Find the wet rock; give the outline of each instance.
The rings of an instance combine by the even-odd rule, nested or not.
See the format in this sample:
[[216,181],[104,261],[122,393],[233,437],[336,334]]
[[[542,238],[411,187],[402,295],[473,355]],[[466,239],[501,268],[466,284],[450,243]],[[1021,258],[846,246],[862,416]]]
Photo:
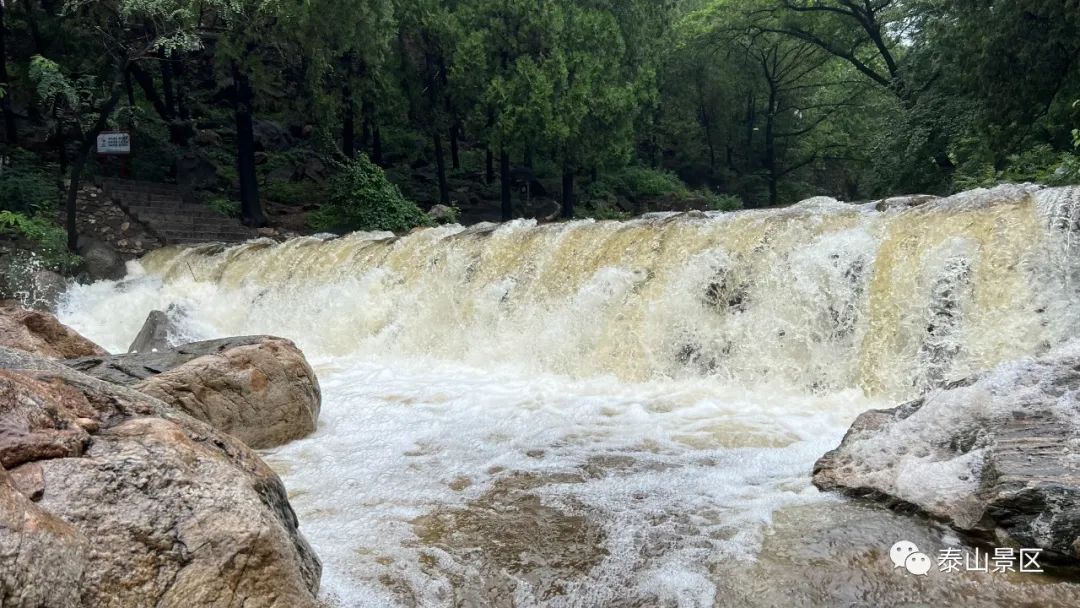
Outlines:
[[951,384],[920,399],[893,409],[866,412],[855,421],[840,446],[815,463],[813,482],[821,489],[841,491],[941,520],[977,540],[1044,550],[1046,558],[1069,562],[1080,561],[1080,435],[1076,431],[1080,423],[1076,400],[1080,390],[1080,346],[1070,346],[1039,359],[1009,363],[988,374]]
[[83,259],[86,273],[90,280],[94,281],[105,280],[118,280],[126,276],[126,262],[111,246],[104,242],[90,237],[81,236],[78,243],[77,252]]
[[88,539],[73,526],[36,505],[16,487],[9,473],[0,466],[0,595],[3,599],[5,608],[73,607],[82,605],[80,599],[80,582],[84,577],[89,549]]
[[140,331],[128,349],[128,353],[137,354],[163,351],[169,349],[169,334],[175,332],[175,328],[168,316],[164,311],[155,310],[150,312]]
[[909,195],[907,196],[902,196],[885,199],[877,202],[875,206],[876,210],[880,212],[884,212],[892,210],[901,210],[921,206],[925,204],[939,199],[939,197],[932,195]]
[[67,279],[57,273],[42,267],[40,262],[28,256],[16,254],[0,256],[0,299],[8,299],[18,301],[22,306],[36,310],[50,310],[54,309],[60,297],[67,288]]
[[71,329],[60,323],[54,316],[47,312],[27,310],[15,307],[0,307],[0,346],[26,351],[47,358],[63,359],[79,357],[107,355],[106,351]]
[[236,437],[256,449],[274,447],[308,435],[316,429],[321,402],[320,389],[315,375],[299,349],[289,340],[260,336],[200,342],[154,353],[88,358],[67,362],[74,368],[104,380],[130,386],[176,407],[192,416]]
[[[180,606],[314,607],[321,571],[320,563],[302,536],[280,480],[247,446],[158,400],[125,387],[106,383],[42,358],[0,347],[0,419],[8,430],[5,440],[24,461],[13,474],[0,468],[0,591],[5,606]],[[68,447],[64,432],[85,439],[80,448],[41,453],[42,436],[57,438],[57,444]]]

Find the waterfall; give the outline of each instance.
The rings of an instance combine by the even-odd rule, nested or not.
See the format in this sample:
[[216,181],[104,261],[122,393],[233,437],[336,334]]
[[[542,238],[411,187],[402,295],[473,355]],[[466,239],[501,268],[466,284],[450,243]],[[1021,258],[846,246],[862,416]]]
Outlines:
[[[263,332],[290,338],[302,347],[320,376],[324,399],[318,433],[263,456],[282,476],[304,532],[324,561],[323,596],[332,606],[745,606],[882,604],[903,596],[931,605],[956,605],[977,595],[984,605],[1075,606],[1078,587],[1035,579],[942,577],[925,584],[894,573],[887,549],[901,537],[932,553],[960,542],[936,526],[820,493],[809,482],[813,462],[838,443],[856,415],[1009,360],[1042,353],[1075,339],[1078,327],[1080,190],[1003,186],[909,206],[898,200],[856,205],[818,198],[781,210],[653,215],[626,222],[578,221],[544,226],[529,222],[428,229],[405,236],[363,234],[160,250],[131,265],[127,279],[75,287],[64,297],[60,318],[111,350],[125,350],[151,309],[167,310],[179,329],[174,341]],[[924,468],[916,475],[942,475],[942,469]]]
[[628,381],[707,377],[742,386],[770,385],[821,392],[860,387],[869,394],[903,397],[1018,357],[1043,352],[1076,334],[1079,308],[1076,246],[1080,189],[1003,186],[931,201],[921,206],[880,211],[875,204],[855,205],[818,198],[785,209],[716,214],[653,215],[627,222],[580,221],[539,226],[532,222],[430,229],[401,237],[376,233],[300,238],[279,244],[262,240],[234,247],[168,248],[148,255],[125,284],[75,289],[63,314],[104,343],[134,335],[148,310],[169,307],[196,321],[189,336],[267,332],[293,337],[309,354],[372,353],[451,360],[482,367],[495,363],[580,378],[609,375]]

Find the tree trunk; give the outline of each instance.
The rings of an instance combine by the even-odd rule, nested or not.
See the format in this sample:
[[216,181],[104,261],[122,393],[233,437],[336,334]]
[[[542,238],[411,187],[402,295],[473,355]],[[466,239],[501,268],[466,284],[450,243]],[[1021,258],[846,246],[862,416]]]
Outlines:
[[381,130],[378,125],[372,121],[372,162],[377,165],[383,166],[383,150],[381,134]]
[[510,160],[509,153],[503,148],[500,153],[500,170],[501,192],[501,211],[502,221],[509,221],[513,219],[513,210],[511,198],[511,181]]
[[766,117],[765,138],[765,153],[764,164],[768,175],[769,201],[770,206],[776,206],[778,199],[778,185],[779,177],[777,165],[776,150],[774,128],[774,119],[771,113]]
[[562,217],[565,219],[572,219],[575,214],[574,171],[568,166],[564,164],[562,179]]
[[369,145],[371,141],[373,121],[373,104],[367,99],[363,99],[361,105],[362,122],[360,146],[365,150],[370,151]]
[[131,75],[130,71],[125,74],[124,81],[124,86],[126,94],[129,107],[133,108],[136,106],[136,102],[134,94],[134,91],[131,80]]
[[704,133],[704,135],[709,153],[709,164],[711,173],[715,172],[716,162],[716,153],[714,140],[712,130],[712,120],[703,102],[700,107],[700,118]]
[[173,74],[173,68],[172,63],[163,49],[159,54],[160,68],[165,107],[169,115],[174,118],[177,114],[175,88]]
[[157,91],[154,79],[138,65],[132,64],[129,70],[130,75],[137,82],[147,98],[151,103],[160,117],[166,121],[170,121],[173,117],[171,111]]
[[187,106],[184,85],[184,65],[176,51],[171,52],[172,68],[172,72],[175,92],[176,114],[181,120],[187,121],[190,117]]
[[343,152],[349,159],[354,159],[356,155],[355,130],[355,112],[351,87],[347,84],[342,87],[342,99],[344,112],[343,121]]
[[494,182],[494,156],[490,146],[486,146],[485,151],[485,180],[488,185]]
[[450,127],[450,143],[452,167],[455,170],[460,170],[461,166],[460,160],[459,141],[459,136],[460,128],[455,124]]
[[771,78],[769,84],[770,90],[768,102],[768,107],[765,118],[765,149],[764,164],[768,175],[769,205],[776,206],[778,199],[778,182],[780,177],[777,165],[777,157],[775,137],[775,119],[778,112],[779,99],[775,82]]
[[438,129],[433,129],[433,141],[437,172],[439,189],[440,203],[449,206],[450,202],[449,185],[448,187],[444,154],[443,145],[440,133]]
[[7,70],[6,24],[4,3],[0,3],[0,89],[2,89],[0,100],[0,111],[3,115],[5,131],[5,141],[13,146],[17,141],[17,130],[16,117],[11,102],[10,82]]
[[253,123],[253,107],[254,95],[247,75],[242,73],[237,64],[233,62],[232,69],[234,84],[234,97],[237,144],[237,164],[240,186],[241,219],[244,224],[253,227],[264,227],[267,222],[261,206],[255,160],[255,145]]
[[113,92],[102,108],[99,116],[90,132],[83,135],[77,157],[72,165],[65,207],[67,238],[67,245],[70,252],[76,252],[78,248],[77,213],[77,197],[84,168],[89,157],[96,145],[97,136],[105,127],[108,120],[123,94],[123,88],[118,81],[113,84]]

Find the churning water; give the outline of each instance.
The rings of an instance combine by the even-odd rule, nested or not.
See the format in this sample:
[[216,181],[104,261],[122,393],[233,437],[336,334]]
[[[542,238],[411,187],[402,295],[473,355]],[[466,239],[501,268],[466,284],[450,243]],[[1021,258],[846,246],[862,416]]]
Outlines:
[[68,293],[61,319],[112,350],[124,350],[150,310],[168,308],[183,330],[174,341],[264,332],[294,339],[311,359],[325,390],[322,420],[316,435],[265,455],[287,484],[303,530],[324,561],[323,590],[328,603],[346,606],[734,606],[929,605],[1074,606],[1080,603],[1080,586],[1048,576],[933,572],[924,578],[893,569],[886,552],[896,540],[912,540],[928,554],[960,541],[936,525],[820,493],[809,484],[813,461],[838,443],[850,422],[865,409],[890,406],[945,381],[1064,344],[1078,335],[1080,190],[1007,186],[898,210],[815,199],[785,210],[648,217],[634,221],[438,228],[399,238],[384,233],[159,251],[141,261],[126,280],[79,287]]

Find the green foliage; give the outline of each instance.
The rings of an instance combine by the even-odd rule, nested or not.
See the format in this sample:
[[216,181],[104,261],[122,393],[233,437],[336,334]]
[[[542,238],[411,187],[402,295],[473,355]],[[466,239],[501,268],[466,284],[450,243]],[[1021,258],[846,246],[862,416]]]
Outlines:
[[676,175],[671,172],[640,167],[628,167],[612,174],[603,176],[600,181],[606,185],[608,189],[619,195],[631,198],[653,198],[662,197],[685,198],[690,196],[690,189]]
[[40,210],[49,210],[55,208],[60,198],[60,190],[55,175],[50,167],[45,166],[31,154],[21,151],[15,151],[7,157],[7,161],[0,164],[0,210],[14,211],[31,215]]
[[980,187],[990,187],[1003,182],[1031,182],[1054,186],[1071,185],[1080,184],[1080,156],[1070,152],[1057,152],[1051,146],[1044,144],[1007,156],[1004,170],[996,170],[990,162],[969,161],[959,168],[954,178],[956,187],[962,190]]
[[8,210],[0,210],[0,234],[12,238],[21,238],[30,241],[36,253],[48,269],[63,272],[68,272],[77,267],[82,259],[66,250],[66,232],[42,216],[31,216]]
[[429,224],[430,220],[416,205],[404,197],[398,187],[388,181],[382,169],[370,162],[366,156],[360,155],[357,159],[341,167],[340,171],[330,181],[328,198],[319,210],[311,215],[310,224],[315,230],[332,231],[381,231],[406,232],[416,227]]
[[241,210],[240,203],[225,197],[214,197],[209,200],[207,204],[212,209],[228,217],[239,218]]
[[263,190],[264,195],[267,200],[285,204],[296,205],[320,202],[325,195],[321,187],[311,182],[296,182],[278,181],[269,183]]

